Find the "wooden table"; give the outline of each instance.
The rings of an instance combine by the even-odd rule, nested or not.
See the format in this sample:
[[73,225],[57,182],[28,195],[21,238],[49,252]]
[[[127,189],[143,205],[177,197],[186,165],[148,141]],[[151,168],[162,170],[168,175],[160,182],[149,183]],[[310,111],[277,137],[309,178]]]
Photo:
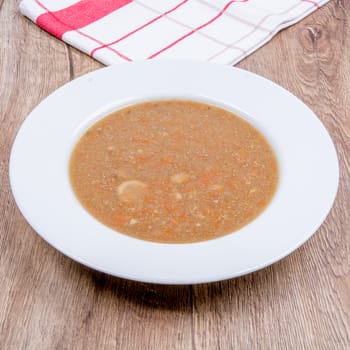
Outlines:
[[189,286],[163,286],[138,283],[108,276],[91,270],[67,258],[49,246],[31,229],[16,207],[10,189],[8,175],[8,160],[11,146],[20,125],[32,108],[52,91],[74,78],[100,67],[99,63],[45,33],[18,12],[18,0],[0,0],[0,232],[0,349],[259,349],[350,349],[350,176],[350,23],[350,2],[343,0],[333,1],[301,22],[277,35],[272,41],[238,65],[276,81],[299,97],[314,110],[329,130],[337,147],[341,170],[340,187],[334,208],[318,232],[301,248],[275,265],[244,277],[212,284]]

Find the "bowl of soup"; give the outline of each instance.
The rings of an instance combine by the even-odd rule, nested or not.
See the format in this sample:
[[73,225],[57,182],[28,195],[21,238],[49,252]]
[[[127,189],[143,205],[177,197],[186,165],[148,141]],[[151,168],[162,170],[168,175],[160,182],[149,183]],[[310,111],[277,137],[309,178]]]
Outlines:
[[196,242],[217,238],[236,231],[256,218],[266,207],[275,193],[278,180],[278,165],[276,155],[266,138],[250,123],[230,111],[202,102],[178,100],[161,100],[141,103],[123,108],[101,119],[86,131],[75,146],[70,161],[70,179],[74,193],[87,211],[102,223],[122,233],[141,239],[164,243],[185,243]]
[[205,63],[169,61],[150,61],[117,65],[101,69],[78,78],[58,89],[39,104],[27,117],[19,130],[12,148],[10,162],[10,181],[15,200],[21,212],[33,229],[52,246],[67,256],[91,268],[116,276],[139,281],[168,284],[188,284],[210,282],[237,277],[260,269],[281,259],[296,249],[315,233],[330,211],[337,192],[339,168],[335,149],[329,134],[319,119],[303,102],[275,83],[249,72],[231,67]]

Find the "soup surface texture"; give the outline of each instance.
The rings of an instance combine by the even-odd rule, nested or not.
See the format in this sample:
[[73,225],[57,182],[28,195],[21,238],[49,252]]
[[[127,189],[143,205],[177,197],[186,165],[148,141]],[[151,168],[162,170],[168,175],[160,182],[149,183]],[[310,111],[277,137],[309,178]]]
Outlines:
[[274,152],[263,135],[248,122],[228,111],[211,105],[190,101],[171,100],[141,103],[117,111],[97,122],[79,140],[72,153],[70,161],[70,178],[74,192],[85,209],[102,223],[122,233],[144,240],[167,243],[187,243],[207,240],[219,237],[237,230],[257,217],[269,203],[275,192],[278,180],[278,165]]

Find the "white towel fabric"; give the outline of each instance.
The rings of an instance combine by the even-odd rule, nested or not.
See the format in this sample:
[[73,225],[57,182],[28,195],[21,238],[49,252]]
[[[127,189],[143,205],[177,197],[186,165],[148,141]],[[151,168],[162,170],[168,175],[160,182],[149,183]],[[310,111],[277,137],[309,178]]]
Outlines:
[[297,22],[329,1],[327,0],[237,0],[233,1],[217,0],[99,0],[24,0],[19,4],[22,13],[48,32],[107,65],[121,62],[159,58],[187,59],[207,61],[228,64],[235,64],[270,40],[278,31]]

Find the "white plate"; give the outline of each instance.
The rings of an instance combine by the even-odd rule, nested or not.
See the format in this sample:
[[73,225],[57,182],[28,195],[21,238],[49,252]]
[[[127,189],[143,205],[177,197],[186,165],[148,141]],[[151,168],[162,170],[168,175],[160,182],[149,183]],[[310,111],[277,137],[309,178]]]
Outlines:
[[[56,91],[35,108],[25,121],[19,131],[13,146],[10,161],[10,180],[15,199],[23,215],[37,232],[54,247],[71,258],[92,268],[117,276],[140,281],[169,284],[188,284],[215,281],[236,277],[265,267],[277,261],[296,249],[316,231],[328,214],[336,195],[338,183],[338,163],[335,148],[325,128],[311,110],[290,93],[270,81],[246,71],[226,66],[201,63],[161,61],[117,65],[95,71],[71,82]],[[188,244],[164,244],[148,242],[132,238],[114,231],[94,219],[80,205],[71,190],[68,173],[68,162],[73,145],[89,126],[111,111],[135,102],[161,98],[178,98],[204,101],[231,109],[252,123],[265,134],[276,151],[280,168],[280,180],[277,192],[268,208],[254,221],[237,232],[211,241]]]

